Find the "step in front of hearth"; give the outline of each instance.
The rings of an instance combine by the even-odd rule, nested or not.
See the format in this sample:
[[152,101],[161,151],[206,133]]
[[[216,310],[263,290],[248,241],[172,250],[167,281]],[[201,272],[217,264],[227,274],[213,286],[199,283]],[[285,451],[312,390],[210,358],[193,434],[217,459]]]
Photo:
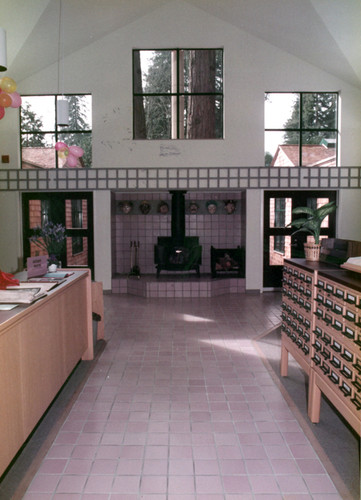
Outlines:
[[115,275],[112,280],[112,293],[126,294],[138,296],[146,298],[187,298],[214,297],[227,294],[238,294],[245,293],[245,279],[235,277],[213,278],[209,275],[197,277],[193,276],[175,275],[165,275],[158,278],[154,275],[142,275],[138,277],[123,275]]

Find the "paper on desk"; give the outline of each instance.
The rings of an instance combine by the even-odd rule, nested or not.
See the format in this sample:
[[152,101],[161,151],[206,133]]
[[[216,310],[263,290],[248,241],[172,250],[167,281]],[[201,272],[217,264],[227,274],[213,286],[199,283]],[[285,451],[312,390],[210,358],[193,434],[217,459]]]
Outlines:
[[8,311],[13,309],[17,307],[18,307],[19,304],[10,304],[12,303],[6,304],[1,304],[0,302],[0,311]]
[[46,295],[46,293],[42,292],[40,287],[32,288],[24,288],[18,287],[20,288],[12,289],[0,290],[0,303],[23,304],[30,304]]

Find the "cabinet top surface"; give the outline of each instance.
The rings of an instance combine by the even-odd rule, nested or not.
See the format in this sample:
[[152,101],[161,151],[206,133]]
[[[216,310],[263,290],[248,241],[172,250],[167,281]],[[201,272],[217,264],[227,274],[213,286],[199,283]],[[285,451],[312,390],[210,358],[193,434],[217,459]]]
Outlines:
[[307,271],[312,272],[317,271],[319,275],[332,280],[338,283],[343,285],[354,289],[361,292],[361,274],[356,272],[343,269],[335,265],[330,264],[323,262],[317,262],[307,261],[304,259],[298,259],[285,259],[285,263],[293,264]]

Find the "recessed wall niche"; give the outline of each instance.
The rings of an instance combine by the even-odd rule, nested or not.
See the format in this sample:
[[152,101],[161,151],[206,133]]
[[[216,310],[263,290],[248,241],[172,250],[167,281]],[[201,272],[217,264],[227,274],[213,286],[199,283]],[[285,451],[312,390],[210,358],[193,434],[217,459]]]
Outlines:
[[[112,205],[112,268],[113,276],[128,274],[131,268],[132,243],[139,242],[138,259],[141,274],[157,274],[154,262],[154,246],[157,242],[158,236],[171,236],[171,193],[165,192],[113,192],[111,201]],[[211,274],[210,250],[212,246],[218,248],[234,248],[238,246],[245,247],[246,223],[246,191],[204,192],[195,192],[191,191],[185,193],[185,226],[186,236],[199,236],[199,242],[202,247],[202,263],[200,269],[201,274]],[[236,208],[230,214],[225,203],[233,199]],[[145,201],[151,208],[144,213],[141,208]],[[216,211],[212,213],[214,209],[209,202],[216,202]],[[166,203],[168,210],[162,211],[160,207]],[[131,201],[131,211],[126,207]]]

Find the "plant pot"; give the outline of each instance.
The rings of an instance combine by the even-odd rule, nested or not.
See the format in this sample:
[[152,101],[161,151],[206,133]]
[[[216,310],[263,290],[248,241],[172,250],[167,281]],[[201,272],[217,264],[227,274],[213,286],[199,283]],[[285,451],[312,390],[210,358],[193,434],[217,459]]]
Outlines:
[[304,245],[305,257],[307,261],[319,261],[321,245],[320,243],[318,244],[307,242],[308,243],[304,243]]

